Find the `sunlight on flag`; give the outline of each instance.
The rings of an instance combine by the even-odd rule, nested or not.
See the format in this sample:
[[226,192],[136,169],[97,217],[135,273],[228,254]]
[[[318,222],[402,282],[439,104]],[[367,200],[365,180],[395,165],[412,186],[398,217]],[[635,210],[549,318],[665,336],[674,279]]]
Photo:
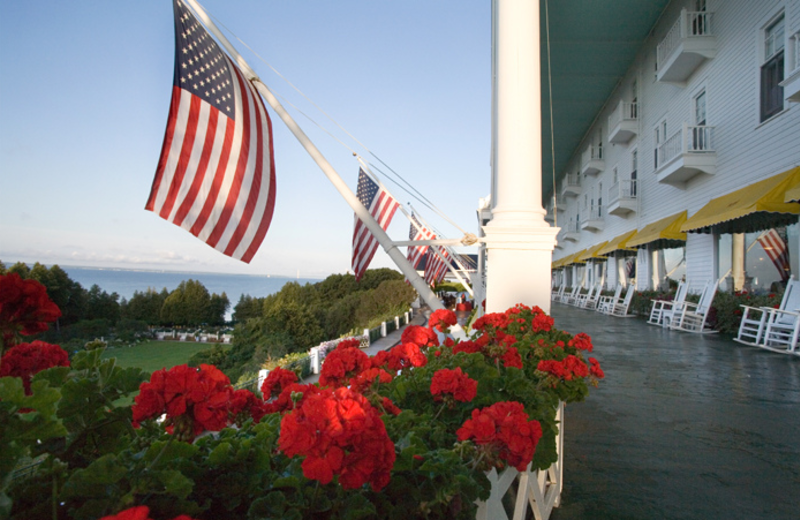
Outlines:
[[[363,169],[359,169],[359,174],[357,192],[357,198],[383,229],[387,229],[399,205],[396,201],[386,190],[382,188],[365,173]],[[377,240],[359,218],[355,215],[353,243],[352,269],[357,281],[361,278],[368,267],[374,255],[378,245]]]

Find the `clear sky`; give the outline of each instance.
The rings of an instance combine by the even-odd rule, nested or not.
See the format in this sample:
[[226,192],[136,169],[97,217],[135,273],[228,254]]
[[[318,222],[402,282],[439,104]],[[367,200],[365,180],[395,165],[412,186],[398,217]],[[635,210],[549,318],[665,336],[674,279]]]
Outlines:
[[[8,265],[14,262],[264,274],[317,277],[349,270],[354,213],[276,115],[272,111],[277,179],[277,197],[272,227],[250,265],[226,257],[178,227],[144,210],[164,136],[175,56],[171,0],[108,1],[0,0],[0,259]],[[268,86],[285,99],[280,100],[354,191],[359,167],[349,150],[284,101],[288,100],[371,162],[381,164],[304,99],[236,38],[241,39],[363,144],[416,187],[463,228],[475,233],[477,200],[490,190],[490,0],[203,0],[204,8],[229,30],[228,37]],[[389,182],[385,183],[401,203],[411,202],[432,224],[453,239],[462,234]],[[398,211],[388,233],[396,240],[407,240],[409,223]],[[371,267],[394,266],[379,249]]]

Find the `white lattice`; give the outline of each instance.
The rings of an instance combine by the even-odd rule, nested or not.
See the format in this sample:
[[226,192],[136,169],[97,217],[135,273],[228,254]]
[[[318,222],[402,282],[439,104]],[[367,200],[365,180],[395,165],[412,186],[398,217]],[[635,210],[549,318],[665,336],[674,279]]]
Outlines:
[[559,431],[556,443],[558,460],[546,470],[540,470],[530,471],[530,465],[527,471],[521,473],[511,466],[499,474],[494,468],[487,475],[492,485],[489,499],[484,502],[480,502],[476,520],[509,520],[508,516],[502,504],[503,497],[508,493],[514,483],[518,483],[515,492],[515,503],[513,515],[510,520],[521,520],[525,519],[528,508],[532,511],[536,520],[548,520],[553,508],[558,507],[563,483],[564,404],[562,401],[557,410],[556,415]]

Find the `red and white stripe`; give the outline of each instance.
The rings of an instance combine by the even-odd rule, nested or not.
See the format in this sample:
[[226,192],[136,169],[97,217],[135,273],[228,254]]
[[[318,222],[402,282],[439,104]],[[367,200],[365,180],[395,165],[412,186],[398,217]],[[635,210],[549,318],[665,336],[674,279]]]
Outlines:
[[[353,248],[352,267],[356,280],[359,280],[367,269],[379,245],[377,240],[359,218],[356,216],[354,220]],[[377,196],[373,200],[368,210],[383,230],[387,229],[396,211],[399,207],[399,203],[384,190],[380,189]]]
[[782,237],[773,229],[763,233],[758,237],[758,241],[779,272],[784,281],[788,280],[790,275],[790,266],[788,248],[786,243]]
[[263,241],[272,218],[275,200],[275,174],[271,122],[263,102],[254,88],[226,56],[225,60],[234,80],[236,118],[231,118],[186,90],[174,86],[167,129],[157,170],[146,209],[183,228],[224,254],[249,263]]

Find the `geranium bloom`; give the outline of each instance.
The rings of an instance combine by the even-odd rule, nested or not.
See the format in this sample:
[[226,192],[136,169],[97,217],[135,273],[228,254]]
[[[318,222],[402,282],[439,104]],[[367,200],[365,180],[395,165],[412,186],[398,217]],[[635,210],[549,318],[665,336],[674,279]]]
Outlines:
[[43,370],[53,367],[70,365],[67,353],[59,346],[36,340],[31,343],[21,343],[8,350],[0,360],[0,377],[10,376],[21,378],[26,395],[31,395],[31,379],[33,375]]
[[329,353],[325,359],[320,372],[319,385],[324,386],[338,387],[346,385],[352,377],[372,366],[368,355],[355,346],[352,346],[350,341],[343,341],[336,349]]
[[421,367],[427,365],[427,357],[423,354],[418,346],[412,343],[408,343],[398,345],[389,350],[388,367],[392,370],[401,370],[410,367]]
[[551,330],[554,324],[554,319],[547,315],[542,312],[542,313],[536,315],[532,320],[531,324],[533,332],[537,332],[542,331],[547,332]]
[[248,418],[252,418],[257,424],[266,413],[263,407],[263,403],[252,391],[245,389],[239,389],[234,391],[229,403],[229,417],[231,422],[241,426]]
[[472,415],[456,433],[459,441],[472,440],[475,444],[485,447],[488,461],[495,466],[499,466],[498,462],[503,461],[523,472],[532,460],[538,442],[542,435],[541,427],[538,421],[530,420],[521,403],[515,402],[499,402],[479,410],[473,410]]
[[262,385],[261,389],[262,395],[265,400],[278,396],[282,392],[283,388],[298,381],[297,375],[292,371],[277,367],[269,372]]
[[600,379],[604,378],[604,373],[600,366],[599,362],[595,358],[591,357],[589,359],[591,366],[589,370],[591,374]]
[[439,345],[438,337],[433,330],[417,325],[408,325],[403,331],[401,338],[401,343],[413,343],[421,347],[430,347]]
[[[137,506],[125,510],[113,515],[103,517],[99,520],[152,520],[149,516],[149,508],[146,506]],[[192,520],[188,515],[180,515],[171,520]]]
[[149,382],[143,382],[140,386],[140,393],[136,397],[132,410],[134,423],[167,414],[167,426],[173,427],[175,434],[183,440],[190,440],[203,431],[217,431],[227,426],[230,401],[233,394],[233,390],[227,377],[214,366],[201,364],[199,369],[180,365],[169,370],[163,369],[153,373]]
[[450,327],[456,325],[457,321],[456,315],[453,311],[446,309],[438,309],[431,314],[428,322],[428,326],[441,332],[445,332]]
[[516,347],[507,347],[505,354],[502,355],[500,359],[505,367],[514,367],[519,369],[523,369],[523,364],[522,359]]
[[374,491],[379,491],[388,483],[395,458],[395,450],[378,412],[363,396],[344,387],[335,389],[325,388],[314,394],[307,396],[299,406],[282,418],[279,442],[279,449],[289,457],[305,456],[302,466],[304,476],[327,485],[337,474],[343,489],[356,489],[369,482]]
[[577,333],[572,339],[568,341],[567,345],[571,347],[581,350],[585,350],[590,353],[593,349],[593,347],[590,336],[584,333]]
[[541,360],[537,366],[537,370],[549,373],[558,378],[569,381],[576,377],[587,377],[589,374],[589,370],[585,363],[573,355],[568,355],[563,361],[551,360]]
[[462,402],[471,402],[477,394],[477,388],[478,382],[466,375],[459,366],[457,369],[442,369],[437,371],[432,378],[431,387],[431,393],[436,401],[441,401],[445,394],[452,396],[454,400]]
[[373,384],[383,384],[391,382],[393,378],[391,374],[381,368],[370,368],[360,373],[350,380],[351,389],[362,394],[372,387]]
[[474,353],[481,352],[481,345],[474,341],[466,340],[461,341],[453,346],[453,353],[456,354],[460,352],[470,353]]
[[45,287],[37,281],[30,279],[24,280],[16,273],[10,273],[6,275],[0,275],[0,331],[4,345],[9,346],[14,343],[17,335],[30,335],[45,331],[48,327],[48,322],[56,321],[61,315],[61,311],[48,296]]

